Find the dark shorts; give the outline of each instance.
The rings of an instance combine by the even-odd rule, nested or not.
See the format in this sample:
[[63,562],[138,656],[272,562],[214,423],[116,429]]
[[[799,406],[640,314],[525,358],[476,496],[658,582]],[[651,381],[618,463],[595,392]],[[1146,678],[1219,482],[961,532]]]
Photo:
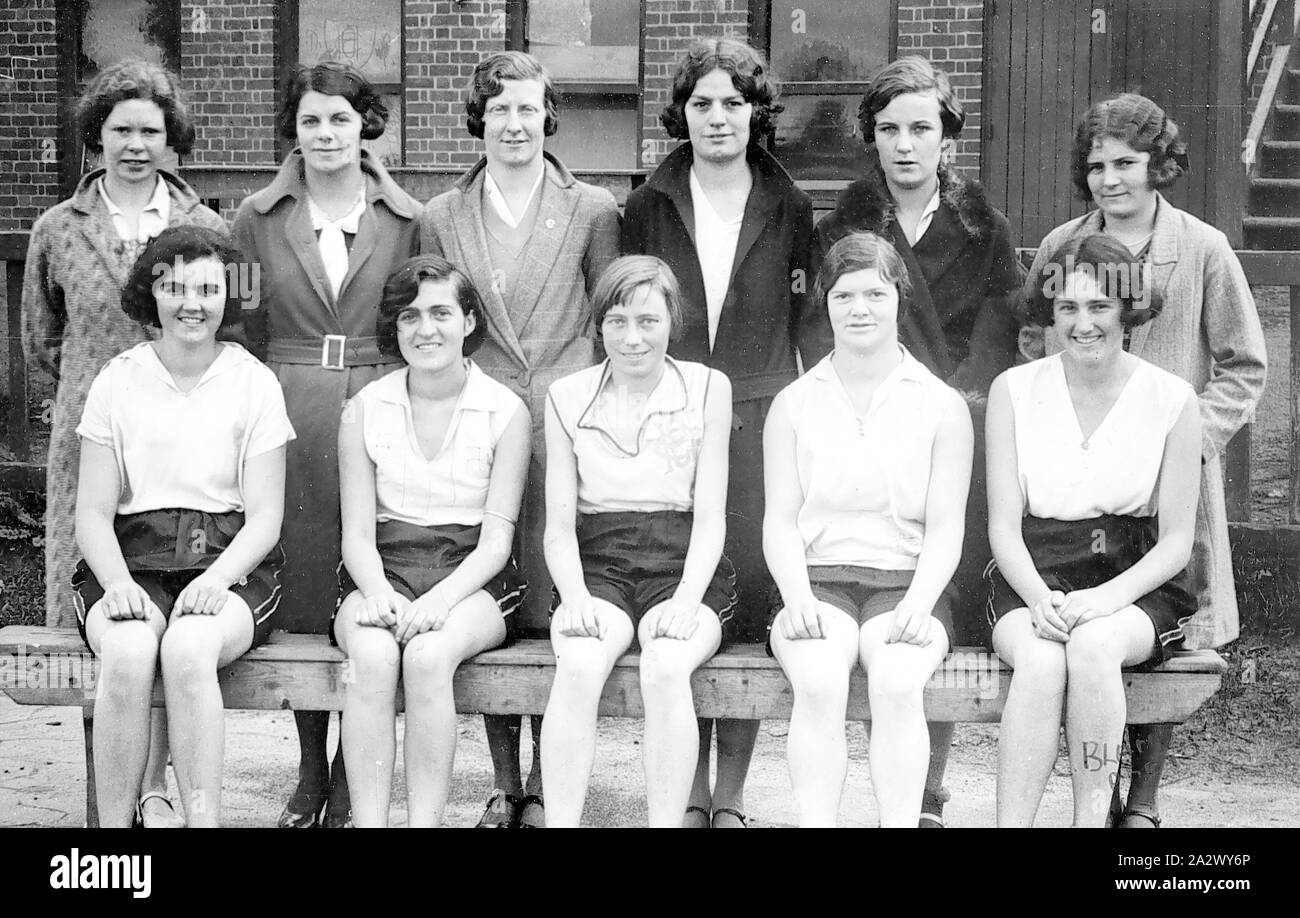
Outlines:
[[[672,597],[681,581],[693,524],[693,513],[680,511],[581,513],[576,519],[577,537],[585,584],[591,595],[610,603],[628,614],[635,627],[649,610]],[[719,617],[724,629],[736,606],[735,572],[725,554],[720,560],[701,602]],[[558,593],[553,593],[552,613],[559,604]]]
[[[114,531],[131,576],[169,618],[175,600],[188,584],[212,564],[243,526],[244,516],[239,512],[212,514],[200,511],[165,509],[116,517]],[[230,591],[246,603],[252,614],[254,626],[253,648],[265,642],[272,628],[272,617],[281,599],[280,571],[283,564],[283,554],[278,544],[256,569],[230,587]],[[83,559],[77,564],[72,581],[78,628],[84,640],[86,613],[104,596],[104,590]]]
[[[402,521],[385,521],[376,525],[376,544],[388,582],[397,593],[412,601],[425,594],[453,572],[478,545],[481,529],[479,525],[448,525],[424,527]],[[523,604],[527,586],[512,556],[503,570],[489,580],[482,588],[497,604],[505,618],[507,629],[507,643],[511,639],[514,614]],[[334,620],[344,599],[358,587],[341,563],[338,568],[339,590],[335,611],[330,624],[330,639],[334,643]]]
[[[884,570],[852,565],[808,565],[808,571],[811,590],[817,600],[831,605],[849,615],[859,627],[867,621],[879,615],[891,612],[903,598],[911,584],[915,571]],[[941,594],[931,612],[933,618],[943,624],[951,643],[953,628],[953,588],[950,584]],[[771,656],[770,631],[775,619],[785,605],[778,594],[770,610],[768,629],[768,652]]]
[[[1050,589],[1065,592],[1092,588],[1103,584],[1134,565],[1155,545],[1158,539],[1157,518],[1105,515],[1094,519],[1070,521],[1025,517],[1022,524],[1023,539],[1038,572]],[[1133,603],[1151,619],[1156,634],[1153,663],[1161,662],[1182,645],[1183,627],[1197,610],[1189,572],[1184,571]],[[1028,605],[1015,593],[997,568],[996,562],[990,562],[985,574],[988,585],[987,621],[991,629],[1004,614]]]

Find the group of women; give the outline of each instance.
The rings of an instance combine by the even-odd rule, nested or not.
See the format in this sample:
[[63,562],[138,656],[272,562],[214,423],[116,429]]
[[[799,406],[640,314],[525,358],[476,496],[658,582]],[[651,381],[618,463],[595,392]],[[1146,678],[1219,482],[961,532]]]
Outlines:
[[[184,152],[193,135],[173,76],[135,60],[108,68],[90,85],[77,113],[81,137],[104,163],[34,226],[25,284],[24,327],[30,353],[59,378],[48,515],[50,603],[73,608],[101,667],[94,731],[101,824],[153,821],[169,741],[188,825],[216,825],[221,814],[222,706],[216,672],[277,629],[330,632],[350,660],[339,760],[326,760],[325,714],[298,714],[303,763],[281,825],[387,825],[396,748],[396,691],[404,691],[408,825],[438,825],[447,801],[457,732],[451,678],[462,660],[506,641],[526,587],[513,559],[532,443],[528,406],[473,362],[489,323],[467,270],[418,250],[418,206],[359,145],[382,132],[386,113],[372,85],[342,65],[300,70],[287,85],[278,127],[297,146],[271,185],[243,201],[230,238],[184,183],[157,167],[165,146]],[[606,359],[552,383],[545,404],[545,561],[555,585],[551,631],[557,670],[540,737],[548,826],[578,825],[593,768],[599,695],[618,657],[639,644],[649,824],[681,825],[700,748],[689,676],[720,649],[739,617],[769,616],[769,646],[795,690],[787,752],[799,824],[834,824],[847,771],[844,723],[852,667],[866,669],[872,718],[870,770],[882,826],[917,825],[929,752],[922,689],[946,654],[953,628],[950,582],[961,558],[975,437],[966,402],[899,343],[912,280],[894,247],[877,235],[853,232],[830,247],[815,278],[813,307],[833,332],[834,350],[775,395],[763,426],[762,557],[780,593],[769,610],[740,607],[733,564],[724,556],[734,397],[726,373],[669,354],[694,311],[668,264],[651,255],[624,255],[602,273],[590,310]],[[1158,193],[1187,168],[1176,126],[1149,99],[1123,95],[1090,108],[1074,144],[1076,186],[1098,208],[1044,239],[1026,289],[1026,322],[1047,328],[1049,356],[1005,371],[992,386],[987,414],[989,642],[1014,670],[998,747],[998,825],[1030,825],[1055,760],[1063,709],[1078,826],[1105,823],[1126,722],[1121,668],[1158,662],[1200,627],[1202,645],[1234,637],[1213,625],[1231,591],[1218,454],[1263,389],[1263,339],[1244,277],[1222,234],[1173,207]],[[256,265],[270,309],[250,309],[233,280]],[[1135,778],[1128,809],[1156,823],[1153,788]],[[161,666],[170,736],[150,720],[150,695]]]

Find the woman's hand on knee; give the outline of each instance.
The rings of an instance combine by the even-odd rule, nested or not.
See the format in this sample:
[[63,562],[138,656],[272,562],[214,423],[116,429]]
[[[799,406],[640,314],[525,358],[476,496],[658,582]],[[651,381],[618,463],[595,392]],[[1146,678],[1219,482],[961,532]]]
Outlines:
[[358,625],[370,627],[396,628],[400,617],[409,603],[406,599],[395,591],[391,589],[375,595],[363,597],[356,611],[356,620]]
[[161,611],[143,588],[131,578],[111,583],[105,587],[103,597],[99,600],[105,616],[108,620],[125,620],[136,619],[148,621],[154,613],[162,615]]
[[176,599],[173,609],[178,615],[216,615],[222,611],[230,594],[228,589],[231,585],[209,571],[205,571],[187,584]]
[[1074,591],[1065,596],[1060,608],[1060,616],[1068,632],[1089,621],[1114,614],[1120,608],[1104,586],[1094,588]]
[[905,643],[924,647],[932,643],[932,615],[930,610],[904,600],[898,604],[890,615],[890,624],[886,637],[886,643]]
[[589,593],[571,600],[564,599],[554,613],[554,626],[562,635],[576,637],[587,637],[604,638],[603,625],[596,611],[595,600]]
[[444,600],[440,591],[435,587],[408,604],[403,613],[399,615],[395,632],[398,643],[404,645],[419,634],[429,631],[440,630],[445,623],[450,613],[450,608]]
[[658,607],[649,629],[651,637],[665,637],[677,640],[688,640],[693,637],[699,626],[700,604],[674,597]]
[[789,640],[824,639],[826,634],[819,601],[811,595],[801,600],[786,605],[779,614],[777,623],[783,637]]
[[1060,612],[1066,598],[1064,593],[1054,590],[1046,597],[1029,608],[1031,624],[1036,635],[1041,638],[1062,643],[1067,641],[1070,628],[1062,618]]

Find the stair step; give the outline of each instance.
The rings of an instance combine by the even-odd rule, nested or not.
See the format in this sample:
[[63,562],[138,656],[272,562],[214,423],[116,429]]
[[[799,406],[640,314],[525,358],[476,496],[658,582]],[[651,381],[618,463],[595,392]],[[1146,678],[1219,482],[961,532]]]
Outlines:
[[1243,226],[1248,229],[1269,230],[1300,230],[1300,217],[1258,216],[1246,216],[1243,220]]
[[1262,142],[1261,147],[1266,150],[1275,150],[1279,152],[1288,151],[1300,151],[1300,140],[1268,140]]
[[1287,178],[1261,177],[1251,180],[1251,189],[1257,191],[1284,192],[1293,192],[1300,191],[1300,178]]

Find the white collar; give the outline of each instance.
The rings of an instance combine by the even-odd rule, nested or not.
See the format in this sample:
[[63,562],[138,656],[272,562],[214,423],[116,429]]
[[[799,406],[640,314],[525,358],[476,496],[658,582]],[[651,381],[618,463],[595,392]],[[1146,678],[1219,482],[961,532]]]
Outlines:
[[546,164],[544,159],[541,168],[531,188],[523,209],[518,218],[512,213],[504,195],[488,169],[484,170],[483,192],[486,199],[500,219],[512,228],[517,228],[520,220],[527,212],[534,197],[537,193],[546,171]]
[[692,196],[692,202],[697,212],[703,208],[707,209],[708,214],[712,216],[714,222],[730,229],[738,230],[743,222],[744,211],[731,220],[725,220],[718,215],[707,195],[693,165],[689,171],[689,185]]
[[337,219],[331,219],[319,206],[309,194],[306,195],[309,207],[309,211],[314,231],[318,231],[330,225],[334,225],[343,232],[355,235],[359,232],[359,221],[366,207],[366,198],[364,186],[362,192],[353,206],[347,213]]
[[[142,211],[147,212],[153,211],[164,217],[168,213],[170,204],[170,197],[165,180],[159,175],[156,180],[156,184],[152,196]],[[96,183],[100,195],[110,215],[115,216],[124,216],[124,212],[107,194],[103,176],[101,176]]]

